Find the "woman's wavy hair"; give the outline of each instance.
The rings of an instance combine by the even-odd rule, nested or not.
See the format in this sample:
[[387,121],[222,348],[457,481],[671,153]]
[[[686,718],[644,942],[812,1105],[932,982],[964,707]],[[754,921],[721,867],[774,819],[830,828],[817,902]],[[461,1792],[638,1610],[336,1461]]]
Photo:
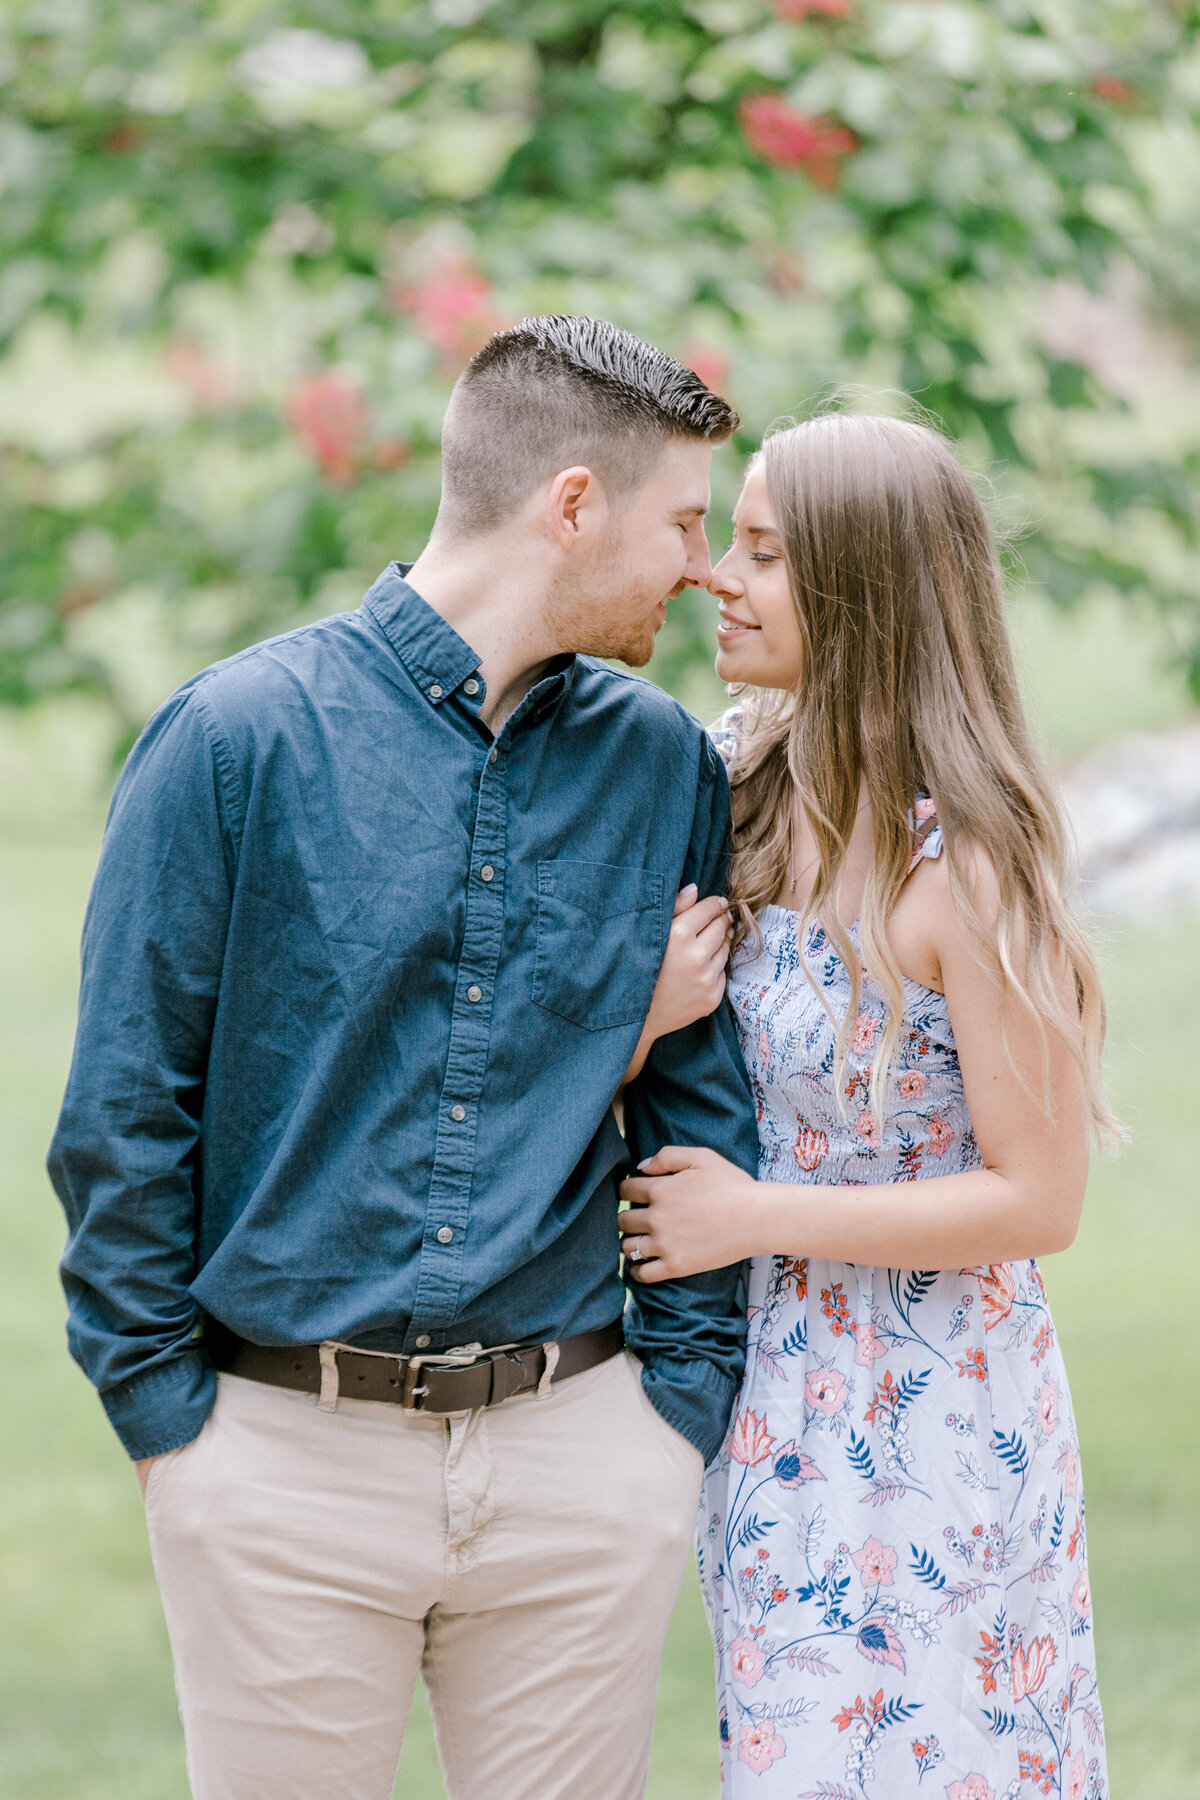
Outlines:
[[[797,795],[820,852],[810,904],[851,977],[851,999],[839,1027],[835,1066],[840,1090],[866,969],[882,992],[887,1010],[872,1068],[870,1102],[878,1120],[903,1018],[902,978],[885,932],[914,854],[913,798],[923,789],[935,800],[954,900],[1008,1008],[1015,1003],[1035,1021],[1043,1050],[1042,1096],[1048,1105],[1050,1034],[1068,1045],[1081,1073],[1094,1126],[1105,1140],[1120,1134],[1106,1100],[1101,1067],[1106,1013],[1095,958],[1066,901],[1068,844],[1060,808],[1032,743],[1020,698],[1004,616],[1003,578],[984,506],[950,444],[928,425],[890,416],[830,412],[769,434],[761,453],[803,643],[803,675],[796,692],[749,692],[731,775],[735,837],[731,880],[740,936],[757,936],[756,915],[783,889],[792,858],[792,816]],[[858,955],[834,903],[864,780],[872,805],[874,857],[860,916]],[[995,869],[1000,921],[990,928],[973,899],[971,874],[981,856]]]

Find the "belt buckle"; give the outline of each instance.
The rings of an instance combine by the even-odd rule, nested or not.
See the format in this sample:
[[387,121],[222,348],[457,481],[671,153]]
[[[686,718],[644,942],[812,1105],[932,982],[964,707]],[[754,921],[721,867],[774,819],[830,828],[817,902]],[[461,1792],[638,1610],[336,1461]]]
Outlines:
[[482,1359],[479,1351],[465,1348],[426,1355],[418,1354],[398,1360],[403,1371],[403,1382],[401,1403],[404,1410],[413,1411],[423,1410],[419,1400],[429,1392],[427,1385],[418,1385],[418,1377],[422,1368],[427,1365],[455,1368],[468,1368]]

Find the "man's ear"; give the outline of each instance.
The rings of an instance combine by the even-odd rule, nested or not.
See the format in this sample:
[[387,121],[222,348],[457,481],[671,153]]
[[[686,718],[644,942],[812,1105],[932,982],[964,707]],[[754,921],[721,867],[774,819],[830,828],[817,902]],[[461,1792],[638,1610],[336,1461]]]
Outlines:
[[585,466],[577,465],[560,472],[552,481],[548,495],[546,517],[555,540],[563,551],[570,552],[596,521],[595,514],[607,511],[603,489],[596,476]]

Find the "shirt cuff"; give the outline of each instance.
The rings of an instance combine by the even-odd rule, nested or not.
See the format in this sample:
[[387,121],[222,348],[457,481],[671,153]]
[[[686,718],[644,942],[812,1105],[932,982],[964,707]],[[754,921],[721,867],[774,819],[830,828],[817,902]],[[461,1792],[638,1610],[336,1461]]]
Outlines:
[[662,1357],[643,1362],[642,1383],[647,1396],[663,1418],[700,1452],[707,1464],[713,1460],[723,1444],[740,1383],[709,1361],[699,1358],[677,1361]]
[[100,1395],[108,1417],[130,1458],[136,1461],[166,1453],[193,1441],[199,1434],[214,1404],[217,1384],[216,1371],[205,1352],[197,1345],[108,1389]]

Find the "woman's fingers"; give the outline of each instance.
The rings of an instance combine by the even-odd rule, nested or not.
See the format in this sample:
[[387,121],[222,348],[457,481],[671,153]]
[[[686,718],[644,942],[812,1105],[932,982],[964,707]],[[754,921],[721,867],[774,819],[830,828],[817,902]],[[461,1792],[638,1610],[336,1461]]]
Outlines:
[[711,896],[685,908],[677,908],[672,933],[678,936],[697,937],[718,919],[728,918],[728,903],[722,896]]
[[674,905],[673,916],[678,917],[696,904],[698,897],[698,886],[694,883],[690,883],[678,892]]

